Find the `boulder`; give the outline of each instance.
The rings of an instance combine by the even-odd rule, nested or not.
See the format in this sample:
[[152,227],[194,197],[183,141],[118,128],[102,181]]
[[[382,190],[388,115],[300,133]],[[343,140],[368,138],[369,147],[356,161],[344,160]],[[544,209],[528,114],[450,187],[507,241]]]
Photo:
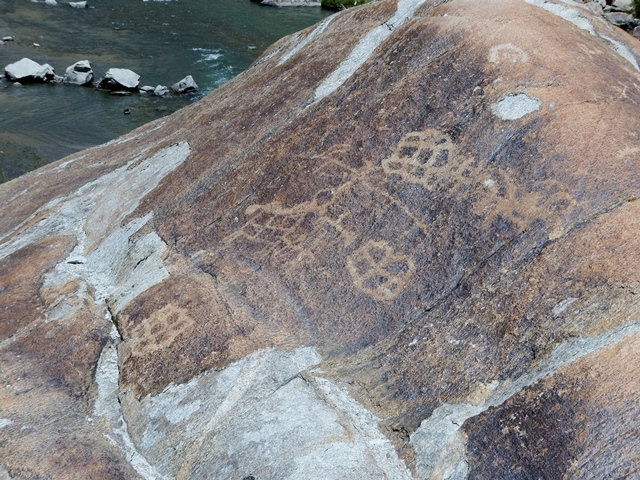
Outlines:
[[153,94],[155,90],[155,87],[151,86],[143,86],[139,88],[139,90],[140,92],[146,94]]
[[10,478],[70,478],[75,478],[352,479],[488,479],[635,478],[640,470],[640,235],[640,97],[637,41],[576,4],[562,0],[383,0],[339,13],[274,45],[244,73],[186,108],[101,146],[83,151],[0,186],[0,464]]
[[55,77],[54,69],[48,64],[41,65],[31,59],[23,58],[17,62],[10,64],[5,67],[5,75],[10,81],[31,82],[44,82],[53,81]]
[[139,83],[140,76],[134,72],[128,69],[116,68],[110,68],[102,79],[98,83],[97,88],[106,90],[117,91],[132,91],[136,90]]
[[57,5],[57,1],[55,0],[45,0],[45,4],[51,6],[55,6]]
[[3,38],[2,36],[2,41],[8,42],[15,41],[15,38],[12,36],[4,36]]
[[193,93],[198,91],[198,86],[195,82],[191,75],[189,75],[184,78],[171,86],[171,91],[176,94],[180,94]]
[[70,7],[78,9],[82,9],[87,8],[87,1],[80,1],[76,2],[70,2],[68,3]]
[[603,5],[599,2],[595,1],[592,1],[585,3],[585,6],[591,10],[593,12],[600,15],[604,15]]
[[84,85],[89,85],[93,81],[94,75],[89,60],[81,60],[66,68],[66,72],[63,78],[64,83],[81,86]]
[[635,25],[635,21],[634,17],[630,14],[621,12],[611,12],[604,14],[605,18],[612,24],[625,29],[629,28],[633,28]]
[[260,3],[267,6],[284,7],[295,7],[302,6],[313,7],[317,7],[321,6],[321,2],[317,0],[262,0]]
[[[153,91],[154,95],[158,96],[162,96],[167,95],[171,93],[169,89],[165,86],[159,85],[155,87]],[[196,88],[197,90],[197,85]]]

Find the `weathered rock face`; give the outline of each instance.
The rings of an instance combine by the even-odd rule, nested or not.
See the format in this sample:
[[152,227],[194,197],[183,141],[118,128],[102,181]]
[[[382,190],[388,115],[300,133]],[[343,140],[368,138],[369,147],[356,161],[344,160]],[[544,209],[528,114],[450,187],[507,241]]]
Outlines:
[[640,277],[639,228],[640,82],[635,41],[577,5],[539,0],[432,1],[384,1],[337,14],[313,28],[280,41],[249,70],[194,105],[106,145],[85,151],[0,187],[0,365],[0,462],[10,477],[101,478],[597,478],[634,476],[639,470]]

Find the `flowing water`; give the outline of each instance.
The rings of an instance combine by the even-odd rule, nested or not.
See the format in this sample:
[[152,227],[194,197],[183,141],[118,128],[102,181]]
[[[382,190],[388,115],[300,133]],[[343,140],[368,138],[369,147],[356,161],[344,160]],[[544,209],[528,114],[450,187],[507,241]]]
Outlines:
[[0,46],[0,68],[26,57],[42,64],[49,63],[61,76],[68,66],[80,60],[89,60],[97,79],[111,67],[131,69],[141,76],[140,85],[170,85],[191,74],[200,88],[199,95],[162,97],[138,95],[116,96],[88,87],[78,87],[60,84],[29,84],[18,86],[4,79],[0,80],[0,183],[79,150],[105,142],[149,121],[168,114],[208,93],[245,69],[271,44],[282,37],[316,23],[332,12],[313,7],[270,8],[245,0],[183,0],[167,1],[123,0],[88,0],[88,9],[75,9],[60,1],[54,6],[27,0],[0,0],[0,38],[10,35],[16,40]]

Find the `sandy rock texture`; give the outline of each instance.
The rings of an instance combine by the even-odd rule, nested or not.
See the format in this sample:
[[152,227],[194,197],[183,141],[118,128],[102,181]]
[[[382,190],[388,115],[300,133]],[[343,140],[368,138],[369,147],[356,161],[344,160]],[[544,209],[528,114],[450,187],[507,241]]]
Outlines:
[[89,149],[0,186],[0,475],[7,478],[426,479],[565,478],[632,478],[640,474],[640,292],[640,169],[640,83],[637,41],[578,4],[565,0],[384,0],[337,14],[272,46],[250,69],[195,104],[100,147]]

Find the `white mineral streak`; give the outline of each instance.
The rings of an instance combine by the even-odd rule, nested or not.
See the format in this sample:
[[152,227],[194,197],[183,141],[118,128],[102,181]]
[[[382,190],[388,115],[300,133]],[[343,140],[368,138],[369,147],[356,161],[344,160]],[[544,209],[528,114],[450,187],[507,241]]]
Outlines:
[[[528,3],[543,9],[571,23],[579,28],[588,32],[605,40],[611,44],[615,52],[628,62],[638,71],[640,70],[636,57],[626,46],[610,37],[597,32],[590,20],[581,14],[579,10],[581,5],[569,0],[561,0],[566,4],[571,5],[575,8],[554,3],[547,0],[524,0]],[[607,27],[611,28],[609,24]]]
[[0,429],[13,424],[14,422],[11,420],[6,418],[2,418],[1,420],[0,418]]
[[540,101],[531,97],[524,93],[507,94],[491,106],[492,113],[496,116],[504,120],[515,120],[520,118],[539,109],[541,105]]
[[11,478],[9,474],[2,464],[0,464],[0,480],[11,480]]
[[546,0],[524,0],[528,3],[543,9],[571,23],[579,28],[588,32],[593,35],[596,35],[595,29],[589,20],[580,14],[578,9],[550,2]]
[[621,43],[606,35],[600,34],[599,36],[610,43],[613,47],[617,54],[626,60],[638,71],[640,70],[637,60],[635,56],[628,47]]
[[489,386],[490,395],[484,402],[463,404],[444,404],[434,410],[430,417],[422,421],[421,425],[411,436],[410,440],[416,452],[416,468],[419,478],[434,479],[462,480],[467,477],[468,468],[464,452],[464,440],[460,428],[467,419],[478,415],[490,408],[501,405],[510,398],[529,386],[535,383],[575,360],[621,340],[630,335],[640,332],[640,324],[633,323],[616,330],[592,337],[573,339],[558,345],[550,355],[535,365],[530,371],[518,378],[501,384],[495,383]]
[[220,372],[210,371],[182,385],[171,385],[159,394],[145,397],[139,403],[128,394],[122,400],[131,435],[139,450],[162,474],[172,478],[241,478],[252,475],[258,478],[299,479],[375,478],[410,479],[411,475],[388,440],[378,429],[379,419],[353,400],[345,390],[324,379],[315,377],[308,369],[322,360],[312,347],[302,347],[288,353],[272,349],[262,350],[228,366]]
[[317,25],[316,28],[303,39],[295,44],[294,46],[282,55],[278,62],[278,65],[281,65],[303,48],[322,33],[328,26],[334,17],[330,16]]
[[166,478],[159,474],[136,449],[129,435],[127,425],[123,417],[118,397],[119,392],[118,387],[119,372],[117,348],[119,341],[119,335],[113,326],[110,338],[102,352],[97,365],[95,378],[98,394],[94,409],[94,415],[104,418],[108,425],[110,433],[105,435],[110,442],[121,449],[130,465],[135,469],[138,474],[146,480],[161,480]]
[[396,12],[390,19],[381,25],[372,29],[361,39],[348,56],[317,88],[314,95],[314,102],[318,101],[335,91],[370,57],[378,46],[391,35],[393,31],[409,20],[413,15],[417,8],[421,6],[426,0],[398,0]]
[[[188,144],[184,142],[171,146],[144,160],[133,159],[128,164],[85,185],[65,197],[54,199],[38,210],[33,217],[43,214],[43,218],[0,247],[0,259],[25,246],[48,236],[67,235],[76,237],[77,243],[70,255],[45,276],[45,287],[77,280],[84,295],[91,288],[93,301],[100,303],[109,299],[110,305],[116,313],[140,293],[168,277],[168,273],[161,260],[167,245],[154,232],[135,236],[138,231],[153,218],[152,211],[143,217],[132,220],[124,226],[120,226],[125,217],[135,210],[142,198],[154,189],[165,176],[185,160],[190,150]],[[63,314],[63,310],[54,307],[47,317],[48,322]]]
[[[94,302],[103,307],[106,319],[112,319],[109,310],[116,313],[140,293],[165,279],[169,274],[162,261],[166,245],[155,232],[136,235],[153,217],[152,211],[123,225],[124,219],[136,209],[142,199],[155,188],[165,176],[185,161],[191,149],[185,141],[170,146],[147,158],[143,158],[144,152],[123,166],[88,183],[71,193],[48,202],[19,227],[23,230],[0,246],[0,259],[25,246],[44,238],[57,235],[76,237],[76,246],[68,257],[44,276],[44,287],[62,285],[69,281],[77,281],[78,287],[76,291],[55,301],[45,318],[45,322],[63,321],[72,310],[68,297],[76,297]],[[117,356],[118,334],[114,327],[110,338],[101,354],[95,376],[98,392],[94,414],[105,419],[108,426],[107,438],[122,451],[133,468],[146,480],[164,479],[138,452],[129,437],[127,426],[122,416],[118,396],[118,382],[119,370]],[[33,226],[28,222],[41,217]]]

